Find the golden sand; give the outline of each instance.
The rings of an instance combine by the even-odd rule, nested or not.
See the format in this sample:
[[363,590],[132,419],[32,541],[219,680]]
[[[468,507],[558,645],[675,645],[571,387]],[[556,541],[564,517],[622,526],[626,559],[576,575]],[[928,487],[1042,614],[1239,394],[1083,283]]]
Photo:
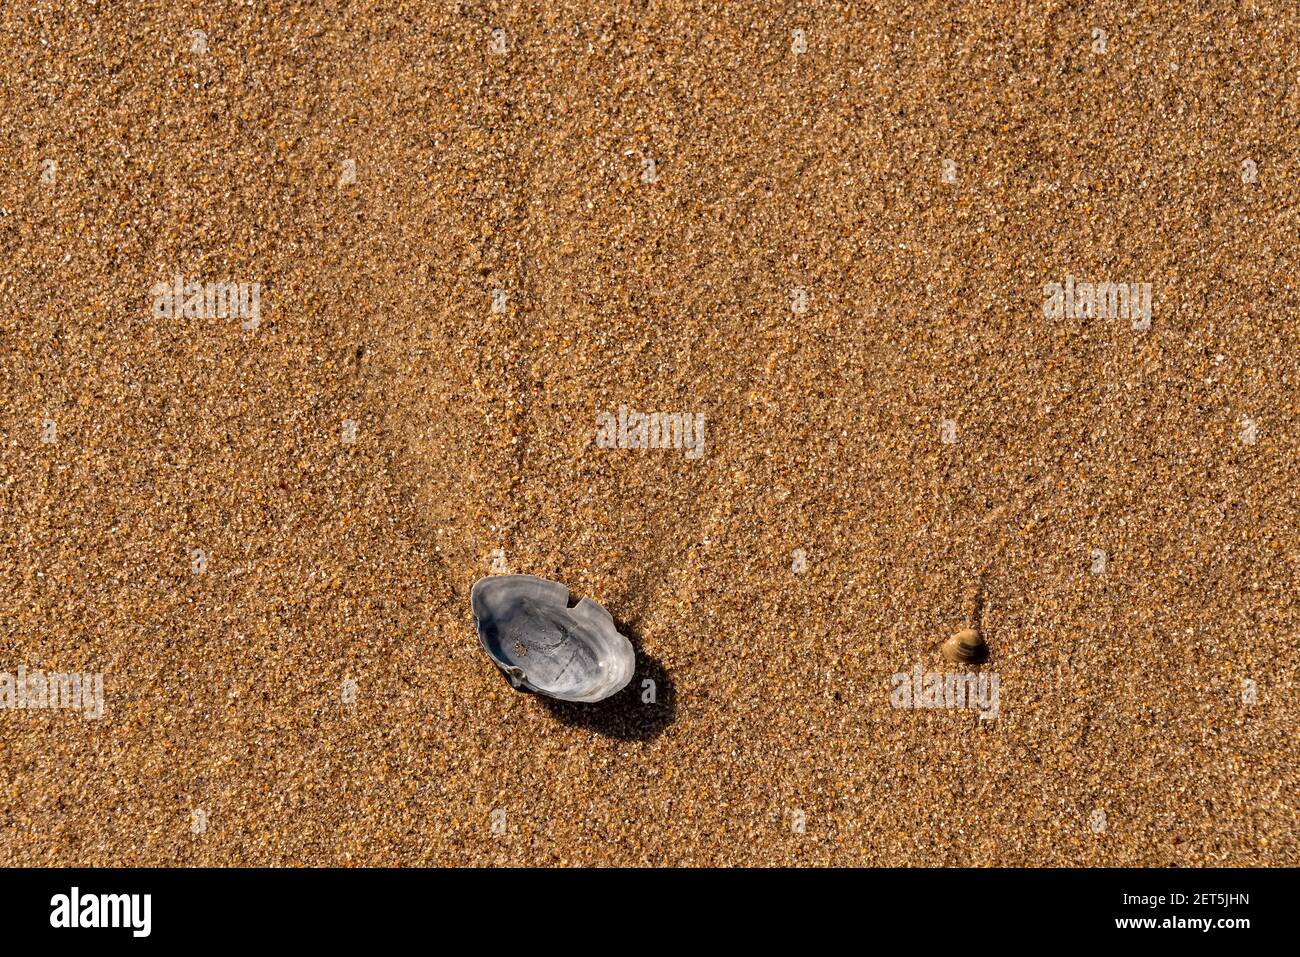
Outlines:
[[[1293,3],[767,4],[194,4],[13,4],[0,13],[0,439],[0,671],[103,672],[105,714],[0,709],[0,862],[6,865],[519,864],[1296,865],[1298,767],[1297,150],[1299,16]],[[511,691],[475,641],[468,588],[494,567],[552,577],[606,605],[641,650],[640,671],[623,697],[589,710]],[[980,572],[986,573],[980,625],[1000,687],[1000,714],[891,706],[891,675],[946,666],[939,644],[965,625]],[[620,408],[705,414],[705,454],[598,447],[597,415]],[[154,316],[152,286],[174,278],[261,283],[260,321]],[[1044,286],[1067,278],[1152,284],[1150,329],[1121,318],[1044,316]]]

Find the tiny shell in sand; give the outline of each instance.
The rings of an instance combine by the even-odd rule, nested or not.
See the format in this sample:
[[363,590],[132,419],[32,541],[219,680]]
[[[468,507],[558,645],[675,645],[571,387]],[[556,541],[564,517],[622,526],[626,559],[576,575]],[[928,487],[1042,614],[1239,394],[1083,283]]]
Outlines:
[[988,651],[987,646],[979,632],[971,627],[958,632],[943,643],[941,650],[945,658],[951,662],[959,664],[977,664],[986,660]]

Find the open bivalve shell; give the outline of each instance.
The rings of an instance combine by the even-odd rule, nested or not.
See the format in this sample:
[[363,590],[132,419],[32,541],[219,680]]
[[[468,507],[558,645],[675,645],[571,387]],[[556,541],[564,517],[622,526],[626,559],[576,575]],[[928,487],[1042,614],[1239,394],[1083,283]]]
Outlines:
[[522,687],[559,700],[592,703],[610,697],[629,684],[635,669],[635,651],[630,641],[617,631],[612,616],[599,604],[587,598],[568,608],[568,588],[560,583],[529,575],[505,575],[482,578],[472,587],[471,602],[480,644],[516,688]]

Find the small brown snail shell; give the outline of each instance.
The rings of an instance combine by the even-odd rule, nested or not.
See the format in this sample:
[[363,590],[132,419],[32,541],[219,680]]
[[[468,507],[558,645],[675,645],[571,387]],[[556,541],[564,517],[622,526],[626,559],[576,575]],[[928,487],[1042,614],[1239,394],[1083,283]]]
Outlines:
[[941,647],[942,654],[949,661],[958,664],[970,664],[981,663],[987,658],[988,648],[981,634],[973,628],[967,628],[958,632],[944,642]]

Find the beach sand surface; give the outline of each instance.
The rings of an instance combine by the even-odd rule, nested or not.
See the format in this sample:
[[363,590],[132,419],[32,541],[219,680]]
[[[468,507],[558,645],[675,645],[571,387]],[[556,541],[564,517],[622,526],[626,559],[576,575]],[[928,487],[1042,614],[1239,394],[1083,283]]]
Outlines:
[[[142,4],[25,4],[4,10],[0,66],[0,671],[102,672],[104,713],[0,708],[0,863],[7,865],[1297,865],[1298,301],[1296,282],[1300,15],[1290,3],[545,3]],[[512,690],[477,644],[468,590],[493,569],[551,577],[605,606],[638,648],[638,672],[625,693],[598,706],[564,705]],[[951,671],[938,646],[967,623],[978,592],[999,712],[894,707],[895,674]],[[620,409],[704,415],[703,451],[601,448],[597,416]],[[1119,316],[1045,316],[1045,286],[1067,280],[1151,284],[1150,328]],[[259,320],[154,315],[154,284],[186,281],[260,283]]]

